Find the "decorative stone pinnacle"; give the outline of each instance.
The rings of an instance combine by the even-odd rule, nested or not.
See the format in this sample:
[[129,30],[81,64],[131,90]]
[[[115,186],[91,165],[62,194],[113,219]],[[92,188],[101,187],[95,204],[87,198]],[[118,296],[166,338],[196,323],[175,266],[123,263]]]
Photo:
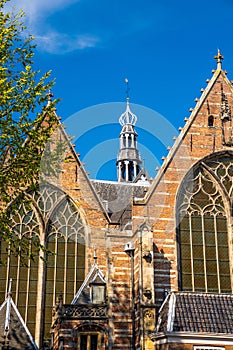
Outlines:
[[50,105],[52,100],[53,95],[54,96],[52,92],[51,91],[50,89],[47,94],[48,101],[48,105]]
[[218,54],[215,56],[213,57],[216,59],[217,63],[217,70],[221,70],[222,68],[222,61],[224,58],[224,57],[221,53],[219,49],[218,50]]
[[96,249],[94,246],[94,263],[97,264],[97,258]]

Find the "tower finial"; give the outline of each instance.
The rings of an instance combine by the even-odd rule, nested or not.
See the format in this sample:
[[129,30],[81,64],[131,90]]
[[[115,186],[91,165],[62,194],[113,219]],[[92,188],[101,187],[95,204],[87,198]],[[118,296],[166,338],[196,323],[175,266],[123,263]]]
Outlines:
[[96,247],[94,247],[94,263],[97,264],[97,258],[96,251]]
[[224,57],[221,53],[219,48],[218,50],[218,54],[215,56],[213,57],[216,59],[217,63],[217,70],[221,70],[222,68],[222,61],[224,58]]
[[128,78],[125,78],[126,88],[126,100],[129,101],[130,100],[129,95],[130,88],[129,87],[129,82]]
[[50,89],[47,94],[48,104],[47,102],[48,107],[51,103],[53,95],[54,96],[52,92],[51,91]]
[[129,82],[128,78],[125,78],[126,88],[126,109],[124,113],[122,113],[119,119],[119,124],[120,122],[121,126],[128,124],[135,125],[137,121],[137,119],[136,115],[131,112],[130,107],[130,102],[129,93],[130,89],[129,86]]

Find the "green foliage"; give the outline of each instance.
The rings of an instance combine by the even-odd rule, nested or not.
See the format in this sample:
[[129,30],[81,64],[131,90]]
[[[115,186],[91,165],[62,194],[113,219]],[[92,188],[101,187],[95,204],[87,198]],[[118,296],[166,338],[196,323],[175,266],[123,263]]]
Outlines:
[[[36,186],[40,173],[40,168],[41,158],[46,144],[57,121],[54,111],[54,102],[48,102],[48,98],[47,94],[53,85],[53,81],[49,81],[50,71],[42,75],[39,71],[33,69],[33,61],[35,45],[33,41],[33,37],[25,35],[25,27],[23,23],[24,13],[21,11],[17,13],[9,13],[5,11],[5,4],[10,0],[0,0],[0,204],[0,238],[9,242],[13,251],[19,253],[20,249],[20,241],[16,239],[8,226],[9,217],[5,208],[23,191]],[[38,249],[42,248],[35,239]],[[25,240],[23,246],[23,251],[26,251]]]

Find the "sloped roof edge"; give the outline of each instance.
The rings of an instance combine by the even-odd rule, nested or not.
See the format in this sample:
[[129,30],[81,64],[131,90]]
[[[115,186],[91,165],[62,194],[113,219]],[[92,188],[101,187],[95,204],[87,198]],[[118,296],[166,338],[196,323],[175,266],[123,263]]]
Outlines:
[[232,88],[232,86],[224,71],[221,69],[217,69],[214,73],[208,84],[196,105],[192,111],[190,116],[188,120],[178,136],[171,149],[169,153],[158,172],[148,191],[143,199],[136,199],[134,203],[139,205],[141,204],[143,205],[147,203],[160,181],[170,163],[177,151],[182,141],[186,135],[192,123],[211,90],[213,86],[222,73],[224,79],[228,85]]
[[10,305],[14,310],[17,316],[25,331],[27,335],[28,336],[31,343],[35,350],[38,350],[38,348],[32,336],[23,319],[19,311],[11,297],[12,296],[8,296],[5,301],[4,301],[0,307],[0,311],[4,308],[6,304],[10,303]]
[[[99,267],[96,262],[95,262],[87,275],[79,289],[71,303],[72,304],[76,304],[76,303],[81,295],[82,292],[88,283],[94,280],[97,275],[99,275],[102,280],[106,283],[105,278],[105,277],[102,272],[99,268]],[[91,281],[89,281],[91,277],[95,270],[96,270],[96,272],[94,276]]]

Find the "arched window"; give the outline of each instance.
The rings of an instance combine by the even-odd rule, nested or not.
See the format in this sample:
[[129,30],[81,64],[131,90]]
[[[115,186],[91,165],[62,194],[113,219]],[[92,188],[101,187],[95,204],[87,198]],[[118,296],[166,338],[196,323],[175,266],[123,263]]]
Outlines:
[[229,250],[229,243],[228,220],[231,214],[232,183],[233,167],[233,155],[217,155],[201,162],[187,174],[180,187],[177,204],[177,219],[179,254],[179,279],[180,289],[194,291],[231,293],[230,259]]
[[[45,247],[52,252],[46,258],[46,262],[43,262],[38,256],[38,252],[34,251],[36,255],[34,261],[30,260],[26,261],[28,266],[22,266],[21,258],[10,253],[10,248],[7,243],[2,241],[0,247],[1,257],[6,263],[0,267],[1,303],[5,298],[10,278],[13,278],[12,292],[13,298],[31,333],[34,334],[37,322],[44,323],[44,335],[48,337],[51,324],[51,311],[57,296],[62,293],[64,302],[71,302],[84,279],[85,253],[85,228],[79,213],[69,197],[61,190],[51,185],[42,186],[35,192],[24,195],[31,200],[25,205],[21,196],[18,205],[18,211],[14,210],[10,220],[10,225],[15,234],[21,239],[26,239],[29,237],[44,242]],[[36,312],[38,305],[41,305],[44,314]],[[41,294],[39,296],[38,287],[43,286]],[[33,244],[30,249],[35,249]]]
[[[0,243],[1,253],[1,259],[3,263],[0,267],[0,296],[1,298],[0,303],[4,300],[6,296],[10,278],[12,278],[12,289],[14,301],[23,316],[26,323],[33,333],[35,329],[36,299],[36,296],[38,280],[38,256],[34,245],[30,245],[29,249],[31,253],[35,253],[35,257],[34,261],[25,257],[23,261],[20,255],[10,254],[10,245],[6,242],[2,240]],[[31,239],[39,241],[39,223],[35,211],[31,210],[22,203],[16,203],[19,207],[18,211],[11,216],[10,223],[12,229],[20,240],[22,240],[22,246],[24,240]]]
[[[63,303],[70,303],[76,294],[84,279],[85,243],[84,229],[83,224],[77,211],[70,199],[66,197],[60,203],[51,214],[47,230],[47,248],[55,254],[48,255],[47,266],[46,295],[45,308],[51,308],[51,305],[55,305],[56,298],[59,294],[63,294]],[[51,311],[45,319],[45,331],[48,330],[51,325]]]
[[213,127],[214,125],[214,119],[213,115],[209,115],[211,116],[208,116],[208,127]]

